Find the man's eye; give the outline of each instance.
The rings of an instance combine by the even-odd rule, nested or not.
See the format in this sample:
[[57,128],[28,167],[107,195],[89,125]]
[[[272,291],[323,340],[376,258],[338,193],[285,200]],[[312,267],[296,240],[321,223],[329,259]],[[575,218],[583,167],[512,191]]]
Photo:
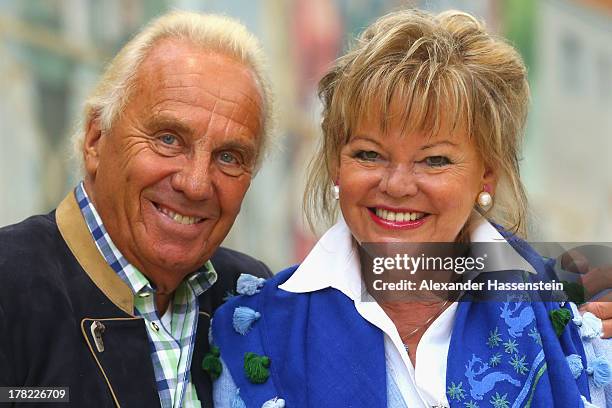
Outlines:
[[224,163],[227,164],[232,165],[236,165],[240,164],[236,156],[229,152],[224,151],[226,152],[221,152],[219,155],[219,160]]
[[178,141],[177,137],[173,135],[169,134],[165,134],[161,136],[160,139],[162,142],[163,143],[167,145],[175,145]]
[[247,170],[248,165],[244,162],[243,158],[240,154],[230,151],[222,151],[217,154],[216,159],[219,164],[219,167],[221,171],[230,176],[239,176],[245,173]]
[[374,161],[380,158],[380,156],[377,152],[373,151],[358,151],[355,155],[358,159],[366,161]]
[[426,164],[431,167],[440,167],[445,166],[451,164],[451,162],[447,157],[443,156],[430,156],[425,159]]

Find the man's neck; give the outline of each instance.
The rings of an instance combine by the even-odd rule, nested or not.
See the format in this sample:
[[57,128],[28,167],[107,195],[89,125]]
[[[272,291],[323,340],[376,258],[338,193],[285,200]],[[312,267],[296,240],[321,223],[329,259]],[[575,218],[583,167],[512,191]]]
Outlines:
[[155,300],[157,312],[160,318],[164,313],[165,313],[169,305],[169,304],[173,297],[173,293],[168,294],[164,294],[156,293],[155,296]]

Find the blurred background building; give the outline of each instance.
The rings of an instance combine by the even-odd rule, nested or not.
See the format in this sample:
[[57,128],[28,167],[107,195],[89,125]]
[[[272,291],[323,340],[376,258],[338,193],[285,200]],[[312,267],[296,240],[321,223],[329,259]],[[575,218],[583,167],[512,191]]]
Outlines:
[[532,239],[556,241],[612,241],[612,21],[612,0],[429,0],[425,1],[367,0],[0,0],[0,89],[3,95],[0,105],[0,226],[17,222],[31,214],[51,211],[80,178],[71,153],[69,140],[81,112],[81,105],[105,64],[144,23],[167,10],[175,8],[226,14],[238,18],[261,39],[267,52],[278,109],[277,147],[254,181],[235,226],[225,244],[264,259],[274,270],[301,260],[316,239],[305,226],[300,210],[305,168],[319,133],[319,104],[316,97],[316,83],[334,59],[344,51],[352,38],[379,15],[407,5],[438,11],[450,8],[465,10],[484,20],[490,30],[508,38],[520,51],[529,67],[533,98],[523,163],[523,178],[528,187],[533,215]]

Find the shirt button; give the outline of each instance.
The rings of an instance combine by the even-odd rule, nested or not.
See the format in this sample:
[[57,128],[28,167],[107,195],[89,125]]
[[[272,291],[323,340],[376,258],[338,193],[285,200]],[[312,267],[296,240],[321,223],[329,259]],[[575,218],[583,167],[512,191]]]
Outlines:
[[153,330],[157,332],[159,331],[159,327],[155,322],[151,322],[150,325]]
[[138,296],[142,298],[145,298],[150,296],[151,294],[148,292],[141,292],[143,293],[139,293]]

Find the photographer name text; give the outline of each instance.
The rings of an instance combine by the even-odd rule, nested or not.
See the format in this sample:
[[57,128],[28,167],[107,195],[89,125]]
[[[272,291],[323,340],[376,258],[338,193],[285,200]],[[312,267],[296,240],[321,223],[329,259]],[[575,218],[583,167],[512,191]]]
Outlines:
[[411,280],[405,279],[393,282],[388,282],[378,279],[372,282],[373,289],[377,291],[461,291],[481,291],[485,290],[494,291],[562,291],[564,288],[563,283],[552,280],[548,282],[509,282],[494,280],[490,280],[486,282],[475,282],[470,280],[463,282],[440,282],[432,280],[424,280],[417,282]]

